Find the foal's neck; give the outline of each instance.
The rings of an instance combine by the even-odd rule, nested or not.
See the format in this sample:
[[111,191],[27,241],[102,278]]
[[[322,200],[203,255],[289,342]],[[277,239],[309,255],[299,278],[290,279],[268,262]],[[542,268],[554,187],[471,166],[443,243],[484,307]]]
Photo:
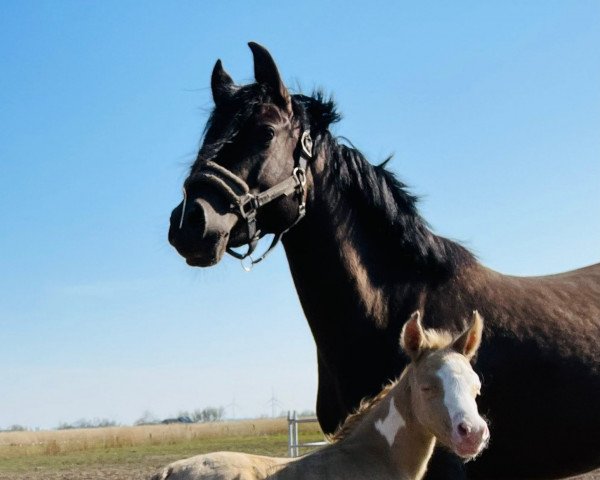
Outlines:
[[408,384],[408,377],[405,371],[398,382],[382,400],[368,412],[358,426],[342,442],[349,448],[356,448],[358,456],[360,451],[371,446],[371,456],[379,462],[387,462],[392,478],[411,480],[419,480],[424,474],[435,444],[435,439],[417,420],[412,409],[410,391]]

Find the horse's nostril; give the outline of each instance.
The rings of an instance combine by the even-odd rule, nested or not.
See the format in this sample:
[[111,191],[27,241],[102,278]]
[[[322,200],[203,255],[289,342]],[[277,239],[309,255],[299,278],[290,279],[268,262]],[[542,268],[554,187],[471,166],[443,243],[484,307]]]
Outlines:
[[199,205],[195,204],[188,212],[184,221],[184,226],[187,221],[191,227],[202,232],[204,234],[206,223],[205,213],[203,208]]
[[205,221],[204,220],[204,215],[201,208],[199,207],[194,207],[188,214],[188,221],[195,224],[196,223]]

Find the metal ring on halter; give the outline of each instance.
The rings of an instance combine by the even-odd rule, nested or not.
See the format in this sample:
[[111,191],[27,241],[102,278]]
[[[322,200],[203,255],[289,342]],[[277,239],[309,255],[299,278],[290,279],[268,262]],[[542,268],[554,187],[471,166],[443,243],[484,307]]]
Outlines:
[[304,187],[306,183],[306,173],[304,169],[300,167],[295,167],[293,171],[293,175],[299,183],[300,187]]
[[309,130],[305,130],[302,134],[300,142],[303,152],[308,159],[312,158],[313,141],[310,135],[310,131]]
[[255,262],[250,255],[240,258],[240,262],[242,267],[244,271],[249,272],[250,272],[255,264]]

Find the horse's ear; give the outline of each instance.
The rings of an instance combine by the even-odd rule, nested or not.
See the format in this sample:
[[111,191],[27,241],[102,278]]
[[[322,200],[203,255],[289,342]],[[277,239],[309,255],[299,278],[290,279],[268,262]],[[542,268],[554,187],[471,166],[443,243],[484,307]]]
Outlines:
[[470,327],[455,340],[452,345],[453,349],[467,357],[469,360],[473,358],[479,348],[481,341],[483,329],[483,319],[476,310],[473,313]]
[[425,334],[421,322],[420,311],[415,311],[410,318],[405,324],[402,329],[400,337],[400,344],[402,348],[413,360],[417,358],[426,344]]
[[214,102],[217,106],[223,103],[226,99],[230,98],[235,88],[234,82],[227,72],[223,68],[221,60],[219,59],[214,66],[211,77],[211,88]]
[[278,105],[286,110],[288,114],[292,115],[292,105],[290,95],[281,78],[276,65],[270,53],[262,46],[254,42],[249,42],[248,44],[253,53],[254,61],[254,65],[255,79],[257,83],[263,83],[270,86],[276,96],[275,100]]

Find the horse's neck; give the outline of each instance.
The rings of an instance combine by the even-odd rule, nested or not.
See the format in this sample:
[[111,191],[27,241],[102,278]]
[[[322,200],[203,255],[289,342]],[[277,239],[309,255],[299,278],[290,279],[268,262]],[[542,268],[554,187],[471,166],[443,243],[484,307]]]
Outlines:
[[[353,316],[359,318],[362,323],[368,323],[377,328],[386,327],[389,319],[391,302],[395,303],[394,314],[401,313],[397,305],[406,305],[407,311],[418,307],[418,298],[423,285],[411,267],[402,265],[402,238],[390,239],[388,232],[372,231],[367,222],[368,213],[357,211],[352,199],[345,193],[327,192],[332,186],[326,175],[335,175],[334,171],[316,175],[305,218],[284,237],[284,245],[294,280],[309,323],[313,323],[316,318],[327,315],[327,321],[330,326],[336,322],[336,317],[343,317],[344,330],[347,332]],[[336,305],[335,311],[328,310],[329,305]]]
[[[287,237],[284,243],[290,267],[300,298],[305,308],[312,309],[305,301],[312,297],[319,299],[345,298],[347,302],[352,302],[352,311],[362,311],[362,317],[366,319],[382,319],[387,317],[387,307],[384,297],[384,285],[373,284],[369,270],[361,261],[358,250],[353,245],[344,226],[337,227],[332,213],[331,221],[324,216],[329,212],[322,211],[308,216]],[[309,322],[311,315],[307,312]],[[321,302],[322,307],[327,306]]]
[[[323,150],[311,166],[312,182],[309,186],[306,217],[284,237],[284,244],[293,276],[301,298],[312,295],[319,299],[330,301],[337,291],[337,300],[352,304],[350,309],[379,328],[386,327],[392,312],[394,316],[407,314],[409,309],[418,308],[421,294],[426,288],[447,281],[465,266],[475,264],[475,258],[460,245],[432,233],[415,208],[415,201],[391,175],[371,165],[356,151],[334,144]],[[316,292],[316,285],[324,288],[324,292]],[[309,282],[308,287],[303,288],[302,282]]]
[[356,450],[357,457],[361,456],[360,452],[369,446],[370,450],[369,458],[376,459],[377,463],[387,462],[393,478],[411,480],[420,479],[423,475],[434,448],[435,438],[423,428],[414,415],[412,409],[407,375],[403,375],[398,382],[383,399],[370,410],[351,433],[339,444],[344,444],[344,448]]

